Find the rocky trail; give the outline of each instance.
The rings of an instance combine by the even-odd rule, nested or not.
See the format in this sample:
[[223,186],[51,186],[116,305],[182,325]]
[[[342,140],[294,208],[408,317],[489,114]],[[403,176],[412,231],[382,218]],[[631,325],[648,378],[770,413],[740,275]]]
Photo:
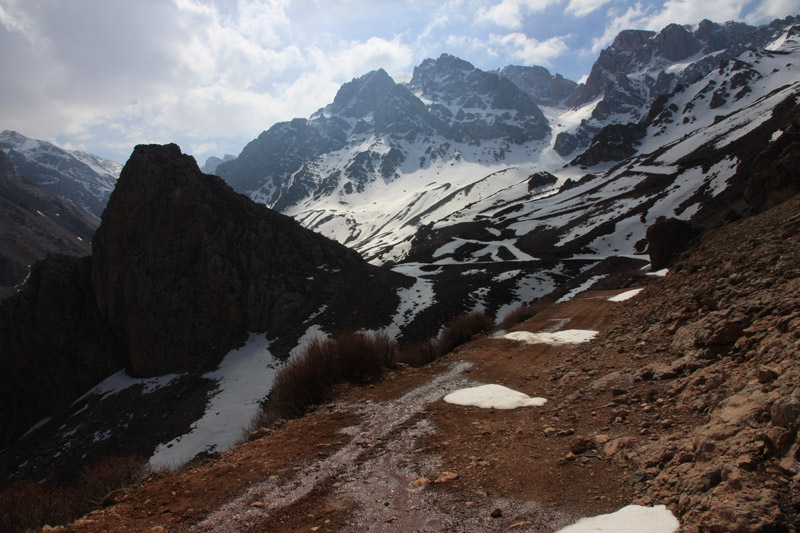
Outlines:
[[[595,330],[601,333],[587,344],[530,344],[497,336],[479,338],[426,367],[396,369],[369,386],[342,385],[331,402],[300,418],[253,434],[250,441],[230,451],[190,464],[178,473],[154,474],[139,487],[109,494],[105,506],[64,529],[77,532],[132,531],[556,531],[583,516],[612,512],[632,503],[667,506],[681,521],[683,531],[797,531],[800,503],[798,426],[800,422],[800,225],[798,198],[762,215],[731,224],[678,261],[666,278],[656,279],[634,298],[617,303],[607,299],[626,290],[587,293],[552,307],[514,328],[518,331]],[[451,405],[441,398],[456,389],[490,382],[548,400],[544,406],[504,410]]]

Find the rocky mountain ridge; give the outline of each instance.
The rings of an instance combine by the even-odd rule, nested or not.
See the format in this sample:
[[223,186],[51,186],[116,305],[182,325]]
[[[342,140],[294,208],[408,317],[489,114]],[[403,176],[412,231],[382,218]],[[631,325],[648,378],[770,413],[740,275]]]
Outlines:
[[3,229],[0,242],[0,298],[13,293],[15,287],[23,282],[30,270],[30,266],[50,253],[68,253],[78,256],[87,255],[91,252],[90,244],[96,225],[64,200],[48,191],[37,186],[18,173],[5,153],[0,153],[0,219],[0,225]]
[[0,150],[4,151],[20,174],[25,176],[37,185],[47,189],[70,202],[77,208],[83,210],[91,216],[99,219],[114,187],[123,165],[85,152],[65,150],[45,141],[31,139],[14,131],[5,130],[0,133]]
[[[601,54],[585,84],[575,85],[562,81],[542,69],[509,67],[490,73],[480,71],[467,62],[446,54],[419,64],[408,84],[395,84],[384,71],[373,72],[345,84],[333,103],[308,118],[275,125],[250,144],[237,160],[218,166],[218,173],[240,191],[295,218],[305,225],[354,248],[370,261],[380,264],[411,260],[413,246],[431,226],[453,234],[455,220],[477,226],[508,197],[529,198],[522,185],[528,177],[542,170],[552,173],[558,181],[536,192],[546,197],[591,173],[608,182],[612,165],[638,156],[642,160],[665,145],[720,132],[715,121],[727,116],[769,113],[760,100],[780,90],[787,96],[797,77],[791,57],[798,53],[794,17],[759,27],[704,21],[692,28],[672,25],[659,32],[625,31]],[[611,248],[625,254],[638,253],[630,244],[615,242]],[[668,176],[676,160],[662,157],[663,173]],[[665,216],[691,217],[694,212],[685,209]],[[592,244],[580,253],[605,253]],[[604,240],[617,242],[623,236],[610,234]],[[697,150],[701,146],[683,142],[687,150]],[[666,179],[660,194],[670,194]]]

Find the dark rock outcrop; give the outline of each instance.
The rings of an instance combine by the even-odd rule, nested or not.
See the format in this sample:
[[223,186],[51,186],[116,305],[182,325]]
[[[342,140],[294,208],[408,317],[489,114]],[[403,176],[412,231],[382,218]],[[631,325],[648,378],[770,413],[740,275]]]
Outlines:
[[18,174],[8,157],[0,150],[0,298],[14,291],[13,287],[23,281],[30,271],[30,265],[43,258],[49,253],[65,253],[73,255],[87,255],[91,252],[90,243],[97,223],[82,214],[69,203],[47,190],[37,186],[26,178]]
[[558,180],[554,175],[546,171],[541,171],[533,174],[528,177],[528,191],[540,190],[556,184]]
[[356,253],[332,241],[302,228],[296,221],[257,204],[231,190],[219,177],[202,174],[191,156],[182,155],[177,145],[159,146],[137,146],[123,171],[93,243],[92,280],[98,308],[122,341],[130,369],[137,374],[152,375],[169,372],[188,364],[212,362],[244,339],[247,331],[267,332],[270,337],[296,338],[304,332],[303,320],[326,305],[329,318],[340,328],[376,326],[390,316],[397,302],[395,287],[405,282],[402,276],[367,265]]
[[511,81],[530,96],[537,105],[557,106],[562,104],[565,99],[570,96],[577,86],[576,82],[564,78],[559,74],[552,75],[546,68],[539,66],[519,66],[509,65],[492,72]]
[[193,158],[182,154],[177,145],[136,147],[112,195],[94,239],[92,257],[55,256],[36,264],[20,291],[0,304],[0,446],[7,444],[44,417],[58,415],[91,386],[123,367],[133,375],[148,376],[177,372],[201,375],[246,338],[248,332],[264,332],[274,340],[269,349],[276,357],[284,357],[311,324],[310,320],[331,332],[346,329],[377,328],[388,324],[398,305],[397,289],[410,283],[404,276],[368,265],[358,254],[331,240],[304,229],[295,221],[237,194],[218,177],[202,174]]
[[[744,194],[745,201],[756,212],[761,212],[785,201],[792,197],[800,191],[800,174],[798,170],[800,166],[800,122],[796,121],[783,130],[777,138],[755,159],[755,170],[749,178]],[[773,116],[785,113],[797,113],[794,101],[787,101],[776,107]]]
[[690,222],[678,219],[662,217],[647,229],[646,236],[648,243],[648,253],[650,257],[652,270],[660,270],[670,265],[679,255],[690,247],[703,230]]
[[101,380],[124,366],[121,351],[95,306],[90,282],[91,266],[89,257],[79,258],[63,255],[53,255],[34,265],[29,278],[21,290],[0,304],[0,448],[6,445],[44,417],[52,416],[66,408],[82,393]]
[[614,124],[604,127],[597,135],[588,149],[572,161],[573,164],[592,166],[604,161],[620,161],[634,154],[639,140],[645,136],[647,129],[644,124]]

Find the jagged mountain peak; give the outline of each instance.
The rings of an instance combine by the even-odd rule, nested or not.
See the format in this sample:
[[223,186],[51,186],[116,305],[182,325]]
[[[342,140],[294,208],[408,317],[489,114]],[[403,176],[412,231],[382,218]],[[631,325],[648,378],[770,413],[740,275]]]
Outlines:
[[398,86],[383,68],[370,72],[360,77],[343,84],[337,93],[330,109],[334,112],[347,117],[362,118],[374,110],[379,103],[397,92]]
[[511,81],[518,87],[529,95],[537,105],[560,106],[567,97],[574,91],[578,84],[571,80],[566,79],[560,74],[552,75],[547,68],[540,66],[523,66],[509,65],[492,72]]

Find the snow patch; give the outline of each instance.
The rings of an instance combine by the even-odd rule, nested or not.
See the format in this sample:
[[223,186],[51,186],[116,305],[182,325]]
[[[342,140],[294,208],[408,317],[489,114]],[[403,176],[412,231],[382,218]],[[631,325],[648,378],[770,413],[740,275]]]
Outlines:
[[643,288],[636,289],[630,290],[608,298],[609,301],[614,302],[620,302],[625,301],[632,298],[641,292]]
[[635,505],[629,505],[613,513],[582,519],[574,524],[561,529],[556,533],[639,533],[645,531],[649,533],[672,533],[678,530],[680,523],[671,512],[663,505],[658,505],[651,508]]
[[658,271],[646,273],[650,276],[665,277],[670,269],[666,268],[665,268]]
[[314,324],[308,328],[304,334],[298,340],[297,344],[290,352],[290,358],[298,357],[302,354],[311,342],[324,340],[328,338],[327,333],[318,325]]
[[100,395],[99,399],[103,399],[109,395],[116,394],[128,388],[138,385],[143,385],[142,394],[149,394],[159,389],[169,385],[171,382],[180,377],[180,374],[171,374],[150,378],[134,378],[127,375],[124,369],[107,378],[85,393],[72,404],[74,405],[91,395]]
[[222,361],[217,370],[208,373],[203,376],[217,381],[218,389],[209,402],[204,415],[192,425],[190,432],[158,446],[149,461],[153,468],[177,468],[202,452],[224,451],[233,447],[240,437],[243,429],[249,424],[260,408],[259,403],[271,390],[279,365],[268,349],[270,342],[263,334],[251,333],[246,345],[230,352]]
[[507,339],[524,342],[531,344],[550,344],[554,345],[569,344],[577,344],[589,342],[599,333],[593,330],[578,330],[570,329],[556,332],[544,332],[534,333],[522,331],[507,333],[503,337]]
[[590,278],[579,286],[575,288],[560,298],[556,303],[561,303],[572,299],[579,294],[584,292],[594,285],[597,282],[601,280],[604,276],[600,275],[601,276],[594,276]]
[[513,390],[503,386],[492,384],[479,386],[456,390],[443,398],[445,402],[457,405],[472,406],[488,409],[514,409],[519,407],[536,406],[543,406],[547,400],[539,397],[531,397],[521,392]]

